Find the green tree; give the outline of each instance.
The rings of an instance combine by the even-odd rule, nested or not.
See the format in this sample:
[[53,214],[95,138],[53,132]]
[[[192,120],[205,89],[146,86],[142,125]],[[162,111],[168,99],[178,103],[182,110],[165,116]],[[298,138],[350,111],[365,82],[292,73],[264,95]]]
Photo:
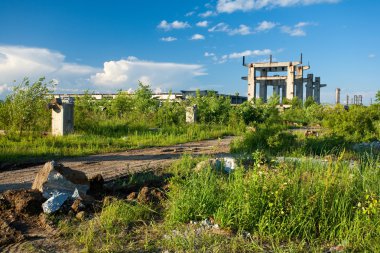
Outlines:
[[158,105],[158,101],[152,98],[153,92],[150,87],[149,85],[146,85],[139,81],[138,87],[134,94],[132,101],[133,104],[137,112],[142,113],[153,112],[157,109]]
[[131,95],[124,91],[119,91],[117,95],[111,102],[111,108],[112,114],[118,116],[116,117],[122,118],[127,115],[129,114],[132,109],[133,105],[133,103]]
[[44,76],[35,82],[32,84],[28,78],[24,78],[20,84],[15,86],[11,95],[7,96],[5,102],[1,107],[1,124],[5,126],[7,130],[18,131],[20,137],[25,130],[32,131],[45,129],[49,127],[50,113],[46,106],[50,97],[46,95],[52,91],[49,88],[49,84],[53,86],[52,82],[46,84]]
[[201,123],[215,123],[226,124],[229,119],[229,115],[231,108],[231,99],[228,97],[218,96],[215,91],[208,91],[207,96],[201,96],[199,89],[196,92],[196,97],[190,99],[189,104],[193,105],[196,104],[198,109],[198,118]]
[[375,100],[377,104],[380,104],[380,90],[376,93],[375,98]]
[[307,108],[312,105],[316,104],[316,103],[313,98],[314,97],[310,96],[308,97],[307,97],[306,101],[304,103],[304,107]]

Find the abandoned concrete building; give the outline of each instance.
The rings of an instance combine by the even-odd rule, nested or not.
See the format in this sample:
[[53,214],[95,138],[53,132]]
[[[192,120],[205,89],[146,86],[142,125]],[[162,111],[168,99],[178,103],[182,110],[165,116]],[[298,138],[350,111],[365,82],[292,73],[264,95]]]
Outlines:
[[[196,90],[181,90],[181,93],[157,93],[152,95],[152,98],[162,101],[170,100],[171,101],[179,101],[188,99],[190,97],[195,97],[197,92]],[[231,104],[240,104],[248,100],[246,96],[240,96],[239,94],[229,95],[225,94],[221,94],[217,91],[209,90],[199,90],[199,94],[202,96],[206,96],[210,92],[216,93],[216,96],[229,98],[231,100]],[[118,94],[112,93],[96,93],[92,94],[88,94],[94,99],[99,100],[103,99],[107,99],[111,100],[116,98]],[[54,94],[54,98],[73,98],[82,97],[87,94],[66,94],[62,93],[60,94]]]
[[[302,58],[302,53],[301,56],[300,61],[280,62],[276,62],[272,61],[272,56],[270,56],[269,62],[245,63],[245,57],[243,57],[243,66],[248,67],[248,75],[241,78],[248,81],[248,100],[256,99],[257,97],[261,98],[266,103],[268,96],[268,86],[273,87],[273,94],[279,95],[282,102],[284,98],[291,100],[295,97],[297,97],[302,100],[312,97],[316,103],[320,103],[320,89],[326,86],[326,84],[321,84],[320,77],[316,77],[312,74],[308,74],[306,78],[304,78],[304,71],[309,70],[310,66],[303,65]],[[304,83],[306,88],[306,96],[304,96]]]

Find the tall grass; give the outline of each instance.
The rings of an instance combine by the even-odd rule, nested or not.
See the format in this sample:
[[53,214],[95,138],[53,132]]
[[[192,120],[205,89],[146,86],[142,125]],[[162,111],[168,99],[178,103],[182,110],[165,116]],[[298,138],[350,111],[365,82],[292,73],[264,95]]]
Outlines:
[[143,126],[128,127],[124,125],[113,124],[110,122],[102,122],[97,130],[88,130],[88,132],[80,132],[76,134],[62,137],[42,136],[38,136],[32,135],[20,137],[16,136],[0,136],[0,162],[8,162],[24,160],[57,158],[65,156],[76,156],[125,150],[128,149],[170,145],[192,141],[222,137],[222,136],[236,134],[237,130],[229,126],[217,125],[195,125],[166,127],[161,129],[150,129]]
[[350,249],[358,251],[380,251],[378,240],[380,233],[380,206],[379,202],[380,190],[380,174],[379,161],[372,158],[363,159],[360,166],[350,167],[348,163],[343,161],[333,162],[326,164],[310,161],[280,164],[274,167],[253,167],[248,170],[239,168],[229,176],[208,168],[198,173],[194,173],[185,179],[173,177],[166,218],[170,224],[174,224],[213,217],[218,224],[225,228],[229,228],[238,232],[247,231],[264,240],[278,246],[286,242],[297,242],[307,245],[336,245],[341,244]]
[[104,207],[101,213],[92,219],[91,221],[80,226],[78,235],[78,241],[85,246],[85,252],[122,252],[125,244],[128,238],[128,232],[132,227],[138,223],[142,223],[152,218],[154,212],[146,206],[136,204],[136,206],[121,200],[117,200]]

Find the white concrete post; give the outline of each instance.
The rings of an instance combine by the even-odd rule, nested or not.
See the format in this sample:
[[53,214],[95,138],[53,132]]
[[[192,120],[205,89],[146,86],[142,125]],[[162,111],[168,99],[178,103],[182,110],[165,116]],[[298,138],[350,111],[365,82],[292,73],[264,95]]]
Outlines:
[[294,87],[295,75],[294,67],[295,66],[292,65],[288,66],[288,74],[286,82],[286,98],[290,100],[292,100],[294,96]]
[[192,105],[194,106],[186,107],[186,123],[188,123],[192,124],[197,122],[197,105]]
[[256,71],[255,68],[253,66],[249,66],[248,69],[248,101],[249,101],[253,99],[253,101],[256,97],[256,89],[255,72]]
[[62,100],[60,98],[53,100],[56,102],[49,104],[49,106],[52,110],[52,135],[55,136],[61,136],[66,135],[73,132],[74,130],[74,100],[73,98],[69,98],[66,100]]

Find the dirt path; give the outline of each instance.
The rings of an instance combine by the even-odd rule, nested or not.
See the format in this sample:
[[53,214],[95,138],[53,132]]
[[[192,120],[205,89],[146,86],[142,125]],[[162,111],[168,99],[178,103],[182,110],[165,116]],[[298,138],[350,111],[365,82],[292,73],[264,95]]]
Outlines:
[[[203,155],[212,155],[221,156],[229,152],[229,145],[233,137],[226,137],[221,139],[193,142],[166,147],[151,148],[104,154],[73,158],[64,158],[57,161],[71,168],[85,172],[88,177],[101,173],[106,181],[137,172],[159,169],[169,165],[184,154]],[[43,165],[36,166],[8,171],[0,172],[0,192],[10,189],[26,188],[30,188],[37,172]]]

